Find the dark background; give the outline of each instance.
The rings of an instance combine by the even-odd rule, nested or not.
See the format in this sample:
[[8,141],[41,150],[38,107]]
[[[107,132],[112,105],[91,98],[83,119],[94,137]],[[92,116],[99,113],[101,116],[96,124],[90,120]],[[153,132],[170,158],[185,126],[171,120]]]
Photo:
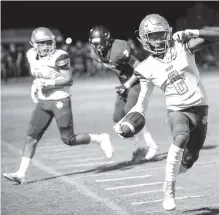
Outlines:
[[[41,26],[58,28],[65,37],[71,37],[75,41],[79,39],[83,41],[88,41],[88,31],[95,25],[102,24],[110,29],[115,37],[126,39],[133,36],[134,30],[137,29],[142,19],[148,14],[153,13],[157,13],[165,17],[169,22],[173,28],[175,28],[177,19],[186,15],[186,11],[194,6],[198,2],[194,1],[190,2],[191,1],[45,1],[25,2],[10,1],[6,2],[1,2],[2,29],[17,28],[35,28]],[[219,9],[219,4],[217,1],[213,2],[206,2],[208,1],[202,3],[211,8]]]

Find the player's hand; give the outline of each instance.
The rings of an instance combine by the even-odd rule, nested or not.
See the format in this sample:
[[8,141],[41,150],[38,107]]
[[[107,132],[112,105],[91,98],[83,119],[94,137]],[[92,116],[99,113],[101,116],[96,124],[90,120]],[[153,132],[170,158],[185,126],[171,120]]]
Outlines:
[[117,95],[118,93],[119,95],[124,97],[127,96],[128,89],[123,85],[122,85],[115,87]]
[[114,131],[123,139],[125,138],[120,134],[122,134],[121,125],[123,121],[123,119],[121,119],[118,123],[113,126]]
[[199,31],[197,30],[188,29],[184,31],[179,31],[173,34],[172,39],[178,41],[183,42],[192,38],[195,38],[199,36]]
[[33,84],[31,88],[31,97],[32,99],[35,104],[39,102],[37,95],[37,91],[38,91],[37,87]]

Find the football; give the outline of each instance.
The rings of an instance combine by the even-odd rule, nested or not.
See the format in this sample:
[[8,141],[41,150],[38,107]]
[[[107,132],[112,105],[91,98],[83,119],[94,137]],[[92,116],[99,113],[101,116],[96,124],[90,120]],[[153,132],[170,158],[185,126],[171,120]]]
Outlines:
[[134,136],[142,130],[144,126],[146,121],[145,118],[144,114],[143,114],[139,112],[131,112],[126,116],[121,124],[121,129],[122,133],[120,133],[121,136],[125,138],[129,138]]

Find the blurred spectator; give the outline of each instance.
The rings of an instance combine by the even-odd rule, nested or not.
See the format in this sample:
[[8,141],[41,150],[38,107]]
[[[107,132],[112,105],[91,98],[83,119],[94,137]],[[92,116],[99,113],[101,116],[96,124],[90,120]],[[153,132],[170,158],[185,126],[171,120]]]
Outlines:
[[85,50],[81,41],[77,41],[75,47],[71,47],[70,51],[69,55],[70,54],[72,66],[74,70],[74,75],[84,76],[85,75],[87,71],[86,64],[86,55]]
[[1,44],[1,77],[6,83],[8,80],[8,76],[9,76],[8,72],[9,64],[9,53],[7,49],[3,46]]

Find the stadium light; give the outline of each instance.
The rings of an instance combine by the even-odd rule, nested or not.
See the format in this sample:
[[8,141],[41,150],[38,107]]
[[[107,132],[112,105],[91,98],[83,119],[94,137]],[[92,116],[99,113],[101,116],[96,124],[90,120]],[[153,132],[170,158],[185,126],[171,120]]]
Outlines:
[[69,36],[66,40],[66,44],[71,44],[72,42],[72,40]]

